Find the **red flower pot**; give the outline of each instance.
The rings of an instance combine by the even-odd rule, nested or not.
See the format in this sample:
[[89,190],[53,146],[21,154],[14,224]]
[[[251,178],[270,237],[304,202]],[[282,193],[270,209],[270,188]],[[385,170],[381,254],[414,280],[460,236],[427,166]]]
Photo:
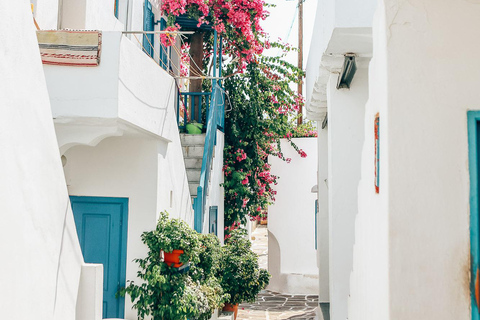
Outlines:
[[234,305],[230,304],[231,303],[226,303],[224,307],[223,306],[223,311],[232,312],[234,312],[234,319],[238,318],[237,317],[238,309],[239,304],[238,303]]
[[168,265],[177,268],[183,265],[184,264],[180,262],[180,257],[184,252],[184,250],[174,250],[171,252],[164,252],[164,262]]

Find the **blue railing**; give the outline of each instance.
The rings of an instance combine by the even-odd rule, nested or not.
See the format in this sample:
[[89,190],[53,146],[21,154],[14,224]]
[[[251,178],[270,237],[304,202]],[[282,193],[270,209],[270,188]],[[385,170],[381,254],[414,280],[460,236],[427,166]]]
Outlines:
[[186,125],[194,121],[198,123],[206,123],[208,113],[209,113],[212,92],[179,92],[177,102],[177,123],[179,127],[182,131],[186,131]]
[[194,221],[195,230],[200,233],[202,232],[203,222],[205,214],[205,208],[208,191],[208,185],[210,173],[210,170],[213,158],[213,152],[216,142],[217,128],[223,128],[222,118],[224,107],[223,90],[217,83],[212,92],[211,106],[209,109],[205,142],[200,179],[200,183],[197,189],[197,196],[194,200],[193,206],[195,214],[195,223]]
[[[205,212],[206,200],[208,193],[208,187],[214,147],[216,143],[217,129],[223,129],[224,125],[224,91],[221,87],[221,81],[216,80],[217,41],[217,32],[214,30],[214,49],[212,90],[210,102],[210,106],[206,115],[206,122],[207,124],[204,151],[202,159],[202,163],[200,179],[200,183],[197,189],[197,196],[194,200],[193,206],[194,210],[194,227],[197,232],[202,233],[203,223]],[[221,78],[221,65],[222,59],[219,59],[219,78]],[[220,42],[220,53],[222,52],[221,41]]]

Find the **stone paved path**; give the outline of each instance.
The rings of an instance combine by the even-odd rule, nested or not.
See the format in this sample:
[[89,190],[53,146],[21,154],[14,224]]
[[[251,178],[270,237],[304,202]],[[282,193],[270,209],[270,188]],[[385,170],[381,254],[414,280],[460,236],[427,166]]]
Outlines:
[[[259,294],[255,303],[247,303],[239,305],[237,320],[317,320],[315,308],[316,309],[318,305],[318,296],[312,295],[297,295],[283,294],[267,290],[264,290]],[[266,226],[260,224],[252,234],[252,250],[259,255],[259,264],[261,268],[268,269],[268,232]]]
[[316,320],[316,312],[315,310],[318,305],[318,296],[310,295],[296,295],[282,294],[266,290],[260,293],[255,303],[240,304],[237,320],[261,320],[265,319],[270,320],[301,320]]
[[258,225],[256,229],[252,233],[252,251],[259,255],[259,264],[260,268],[264,269],[268,269],[268,231],[266,225]]

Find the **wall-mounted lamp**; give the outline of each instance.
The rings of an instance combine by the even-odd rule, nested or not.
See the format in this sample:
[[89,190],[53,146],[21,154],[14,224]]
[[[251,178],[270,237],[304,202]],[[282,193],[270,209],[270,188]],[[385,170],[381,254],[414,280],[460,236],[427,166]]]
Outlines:
[[345,56],[344,64],[342,70],[338,79],[337,88],[337,89],[344,88],[350,88],[350,85],[353,79],[357,69],[355,58],[355,54],[350,53],[346,53]]

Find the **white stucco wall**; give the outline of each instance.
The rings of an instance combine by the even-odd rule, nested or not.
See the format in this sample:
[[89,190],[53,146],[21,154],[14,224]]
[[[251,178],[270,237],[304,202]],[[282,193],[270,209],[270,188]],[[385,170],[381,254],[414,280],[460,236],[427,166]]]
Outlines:
[[[60,25],[62,29],[79,29],[96,30],[111,31],[115,30],[119,31],[124,30],[124,24],[117,19],[114,14],[114,1],[86,0],[61,0],[62,6],[60,21]],[[45,0],[36,0],[39,1],[47,1]]]
[[[357,226],[360,237],[356,246],[361,260],[353,275],[352,306],[349,319],[470,319],[469,258],[469,190],[467,128],[467,110],[480,110],[480,93],[476,88],[480,82],[480,62],[476,57],[480,44],[471,40],[480,38],[480,7],[477,1],[437,1],[426,0],[413,3],[406,1],[381,1],[374,26],[374,51],[375,67],[370,85],[372,92],[367,114],[371,117],[376,111],[380,111],[381,169],[380,195],[372,202],[368,202],[373,196],[365,197],[360,204],[362,209]],[[372,180],[372,137],[370,132],[366,139],[362,177],[367,181],[361,185],[360,194],[367,194],[367,182]],[[382,283],[365,287],[366,282],[379,276]],[[372,268],[367,268],[365,259],[373,260]],[[384,294],[383,298],[377,301],[376,296]],[[388,274],[388,284],[383,283]]]
[[0,7],[0,62],[0,140],[0,210],[2,218],[0,225],[0,254],[2,258],[0,303],[1,317],[5,319],[42,319],[75,320],[75,310],[82,258],[71,211],[53,126],[51,111],[29,2],[24,0],[13,1],[4,1]]
[[388,189],[388,171],[387,134],[383,118],[380,127],[380,146],[381,168],[380,181],[381,193],[376,195],[374,186],[375,176],[375,148],[374,121],[377,111],[383,116],[387,111],[387,64],[385,43],[386,39],[386,29],[377,27],[384,24],[384,18],[381,14],[382,10],[380,5],[375,17],[373,32],[373,48],[374,54],[369,67],[369,99],[365,107],[364,134],[364,141],[361,159],[361,178],[358,189],[358,212],[355,222],[355,241],[353,259],[353,271],[351,276],[350,297],[348,305],[348,318],[353,319],[389,319],[389,278],[388,271],[389,267],[388,248],[389,244],[388,235],[389,230],[387,209]]
[[319,80],[319,70],[322,64],[322,59],[325,54],[327,60],[333,58],[337,55],[342,55],[348,52],[360,53],[360,51],[370,51],[369,47],[365,50],[363,50],[366,40],[368,46],[368,34],[372,24],[372,18],[377,5],[377,0],[366,0],[362,1],[354,0],[318,0],[317,9],[314,23],[311,43],[306,68],[306,96],[307,104],[311,100],[314,90],[315,82]]
[[318,202],[317,225],[317,265],[319,269],[319,302],[323,302],[325,303],[330,301],[329,268],[329,245],[330,241],[329,222],[328,189],[328,125],[323,129],[321,129],[323,123],[317,122],[318,136],[317,140],[318,144],[318,155],[317,192]]
[[[171,217],[182,218],[193,226],[193,213],[191,207],[187,182],[182,186],[177,183],[181,181],[177,175],[186,173],[171,165],[175,163],[183,164],[170,149],[176,147],[150,139],[144,139],[137,137],[116,137],[103,140],[95,147],[81,146],[73,147],[65,153],[67,161],[65,172],[69,194],[78,196],[119,197],[129,198],[128,219],[127,262],[127,280],[134,280],[139,266],[131,260],[142,257],[147,254],[147,248],[141,241],[141,233],[155,228],[160,210],[167,210]],[[125,318],[136,319],[136,313],[131,308],[130,298],[126,298]]]
[[349,293],[349,280],[353,262],[354,226],[355,217],[358,211],[357,206],[357,189],[360,178],[360,160],[364,137],[364,107],[368,97],[368,70],[364,68],[358,70],[352,82],[350,89],[336,89],[338,74],[331,74],[328,86],[328,161],[329,165],[328,184],[328,200],[330,243],[329,258],[330,312],[332,320],[343,320],[347,318],[347,301]]
[[172,139],[172,128],[176,126],[175,111],[177,107],[174,103],[177,90],[172,77],[141,51],[131,40],[117,32],[103,32],[102,37],[103,41],[100,66],[92,68],[83,68],[46,65],[45,72],[54,116],[58,122],[67,123],[72,122],[72,118],[95,118],[90,120],[91,124],[118,118],[132,126],[137,127],[169,140]]
[[205,217],[203,225],[203,233],[209,233],[209,206],[218,206],[217,217],[217,235],[222,244],[224,240],[224,188],[220,186],[224,181],[223,162],[224,138],[224,133],[217,129],[216,134],[217,135],[216,144],[214,151],[214,157],[212,161],[212,168],[210,172],[210,180],[206,205]]
[[59,0],[33,0],[29,2],[34,4],[34,16],[41,30],[46,30],[57,29],[59,6]]
[[270,289],[286,293],[318,294],[318,269],[316,260],[315,239],[315,204],[316,194],[311,192],[312,187],[317,184],[315,174],[317,166],[317,142],[315,138],[296,138],[291,140],[307,153],[307,158],[301,158],[285,139],[281,140],[282,152],[286,158],[291,158],[291,164],[274,157],[269,156],[269,163],[271,167],[271,173],[280,177],[277,184],[274,188],[277,192],[275,203],[268,208],[269,252],[269,271],[273,274],[269,285]]

